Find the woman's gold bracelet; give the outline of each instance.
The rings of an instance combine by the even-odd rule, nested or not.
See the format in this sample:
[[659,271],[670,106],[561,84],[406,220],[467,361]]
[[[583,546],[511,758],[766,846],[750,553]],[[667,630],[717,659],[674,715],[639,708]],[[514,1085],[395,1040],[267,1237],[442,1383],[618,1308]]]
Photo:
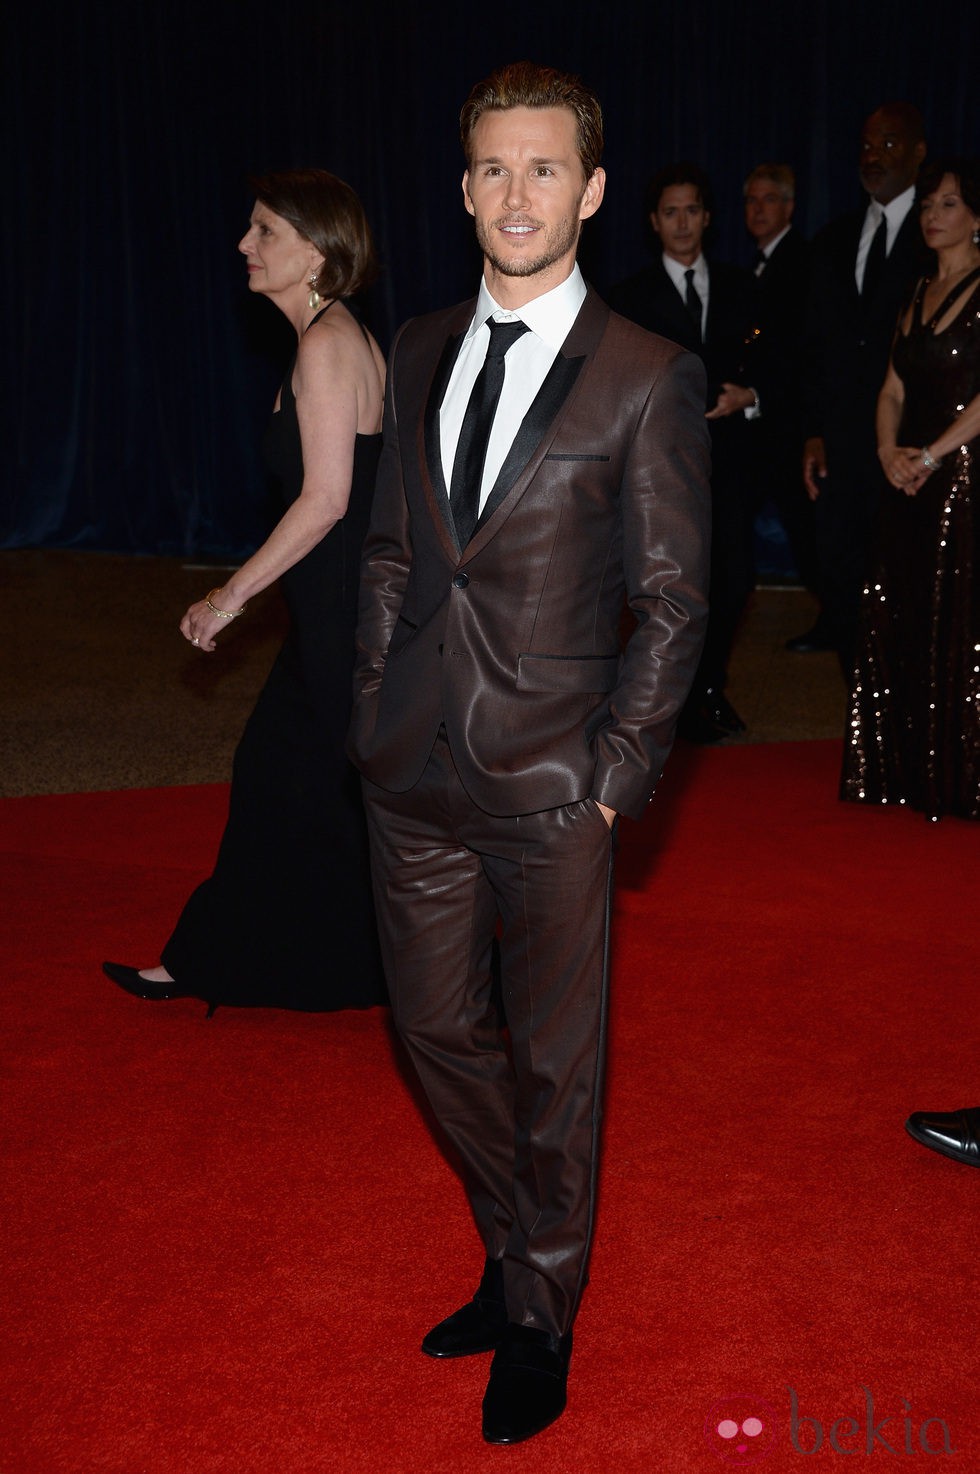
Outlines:
[[209,592],[206,598],[206,604],[210,611],[217,617],[223,619],[233,619],[243,614],[247,608],[247,602],[239,609],[231,611],[219,609],[212,601],[214,595],[219,591],[217,587]]

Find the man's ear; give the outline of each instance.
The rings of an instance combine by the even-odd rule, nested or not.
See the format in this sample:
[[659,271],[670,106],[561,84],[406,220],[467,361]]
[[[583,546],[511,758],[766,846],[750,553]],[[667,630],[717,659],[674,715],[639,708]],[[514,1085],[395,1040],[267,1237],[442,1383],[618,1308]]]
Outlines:
[[585,219],[595,214],[603,199],[605,184],[605,171],[601,168],[597,168],[587,182],[579,209],[579,219]]
[[464,196],[464,205],[466,209],[471,215],[475,215],[475,210],[469,192],[468,184],[469,180],[469,173],[468,169],[464,173],[462,179],[462,188]]

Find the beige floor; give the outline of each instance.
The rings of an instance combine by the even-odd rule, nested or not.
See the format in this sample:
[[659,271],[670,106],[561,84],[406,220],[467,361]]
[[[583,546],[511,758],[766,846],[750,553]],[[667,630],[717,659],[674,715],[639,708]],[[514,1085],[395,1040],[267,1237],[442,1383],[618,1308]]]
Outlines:
[[[267,591],[223,636],[216,654],[207,657],[191,649],[178,633],[178,622],[187,605],[223,579],[222,569],[165,558],[145,558],[72,551],[25,550],[0,552],[0,794],[4,796],[227,781],[236,740],[281,640],[285,617],[277,590]],[[783,642],[812,622],[814,603],[805,590],[758,589],[744,621],[731,664],[728,694],[750,729],[735,742],[837,738],[843,731],[845,689],[833,655],[790,655]]]

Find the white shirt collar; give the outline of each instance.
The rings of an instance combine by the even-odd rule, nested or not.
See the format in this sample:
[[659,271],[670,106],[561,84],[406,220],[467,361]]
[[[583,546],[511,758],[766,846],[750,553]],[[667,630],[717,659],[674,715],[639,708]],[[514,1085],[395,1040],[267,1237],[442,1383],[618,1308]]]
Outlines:
[[888,232],[889,240],[893,239],[895,234],[901,227],[914,202],[916,186],[912,185],[884,206],[872,198],[868,202],[868,211],[877,224],[883,213],[888,223]]
[[703,254],[699,254],[695,261],[687,266],[663,252],[662,258],[664,267],[676,288],[683,294],[686,286],[685,273],[693,267],[695,284],[698,288],[707,283],[708,275],[707,263]]
[[764,248],[760,248],[767,262],[776,248],[792,228],[792,224],[787,224],[779,234]]
[[486,285],[485,279],[481,279],[476,311],[465,336],[472,337],[483,325],[492,314],[499,321],[512,321],[518,318],[527,324],[528,328],[556,353],[561,348],[584,302],[587,289],[579,267],[576,262],[569,276],[557,286],[514,311],[502,308],[493,298]]

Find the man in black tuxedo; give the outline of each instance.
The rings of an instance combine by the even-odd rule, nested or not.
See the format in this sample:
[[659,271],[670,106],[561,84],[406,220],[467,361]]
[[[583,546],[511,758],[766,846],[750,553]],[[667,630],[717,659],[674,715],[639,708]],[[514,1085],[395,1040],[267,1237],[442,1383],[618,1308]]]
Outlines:
[[683,737],[699,743],[719,741],[746,727],[725,695],[727,665],[737,626],[754,583],[754,496],[748,467],[745,413],[754,411],[758,397],[745,375],[745,351],[752,327],[752,283],[748,273],[734,265],[708,259],[701,248],[711,217],[711,188],[706,174],[697,164],[682,162],[661,169],[647,185],[646,213],[660,251],[652,265],[615,287],[606,295],[614,309],[643,327],[699,354],[707,370],[706,418],[710,421],[712,462],[712,540],[710,612],[703,654],[678,730]]
[[861,134],[859,174],[868,198],[866,205],[827,224],[813,240],[806,332],[803,475],[815,508],[819,617],[813,628],[787,642],[793,651],[837,650],[846,675],[850,676],[857,613],[881,482],[876,452],[876,406],[898,317],[919,275],[928,269],[930,254],[925,248],[914,206],[916,176],[926,151],[921,114],[906,101],[882,104],[866,121]]
[[747,435],[756,487],[756,509],[772,505],[786,534],[795,570],[808,588],[815,586],[815,556],[812,505],[805,494],[800,465],[802,442],[802,344],[809,263],[808,243],[794,226],[795,178],[792,168],[786,163],[761,163],[749,173],[743,188],[746,228],[756,247],[752,270],[755,287],[754,328],[746,355],[746,375],[759,395],[759,413],[747,415],[750,427]]

